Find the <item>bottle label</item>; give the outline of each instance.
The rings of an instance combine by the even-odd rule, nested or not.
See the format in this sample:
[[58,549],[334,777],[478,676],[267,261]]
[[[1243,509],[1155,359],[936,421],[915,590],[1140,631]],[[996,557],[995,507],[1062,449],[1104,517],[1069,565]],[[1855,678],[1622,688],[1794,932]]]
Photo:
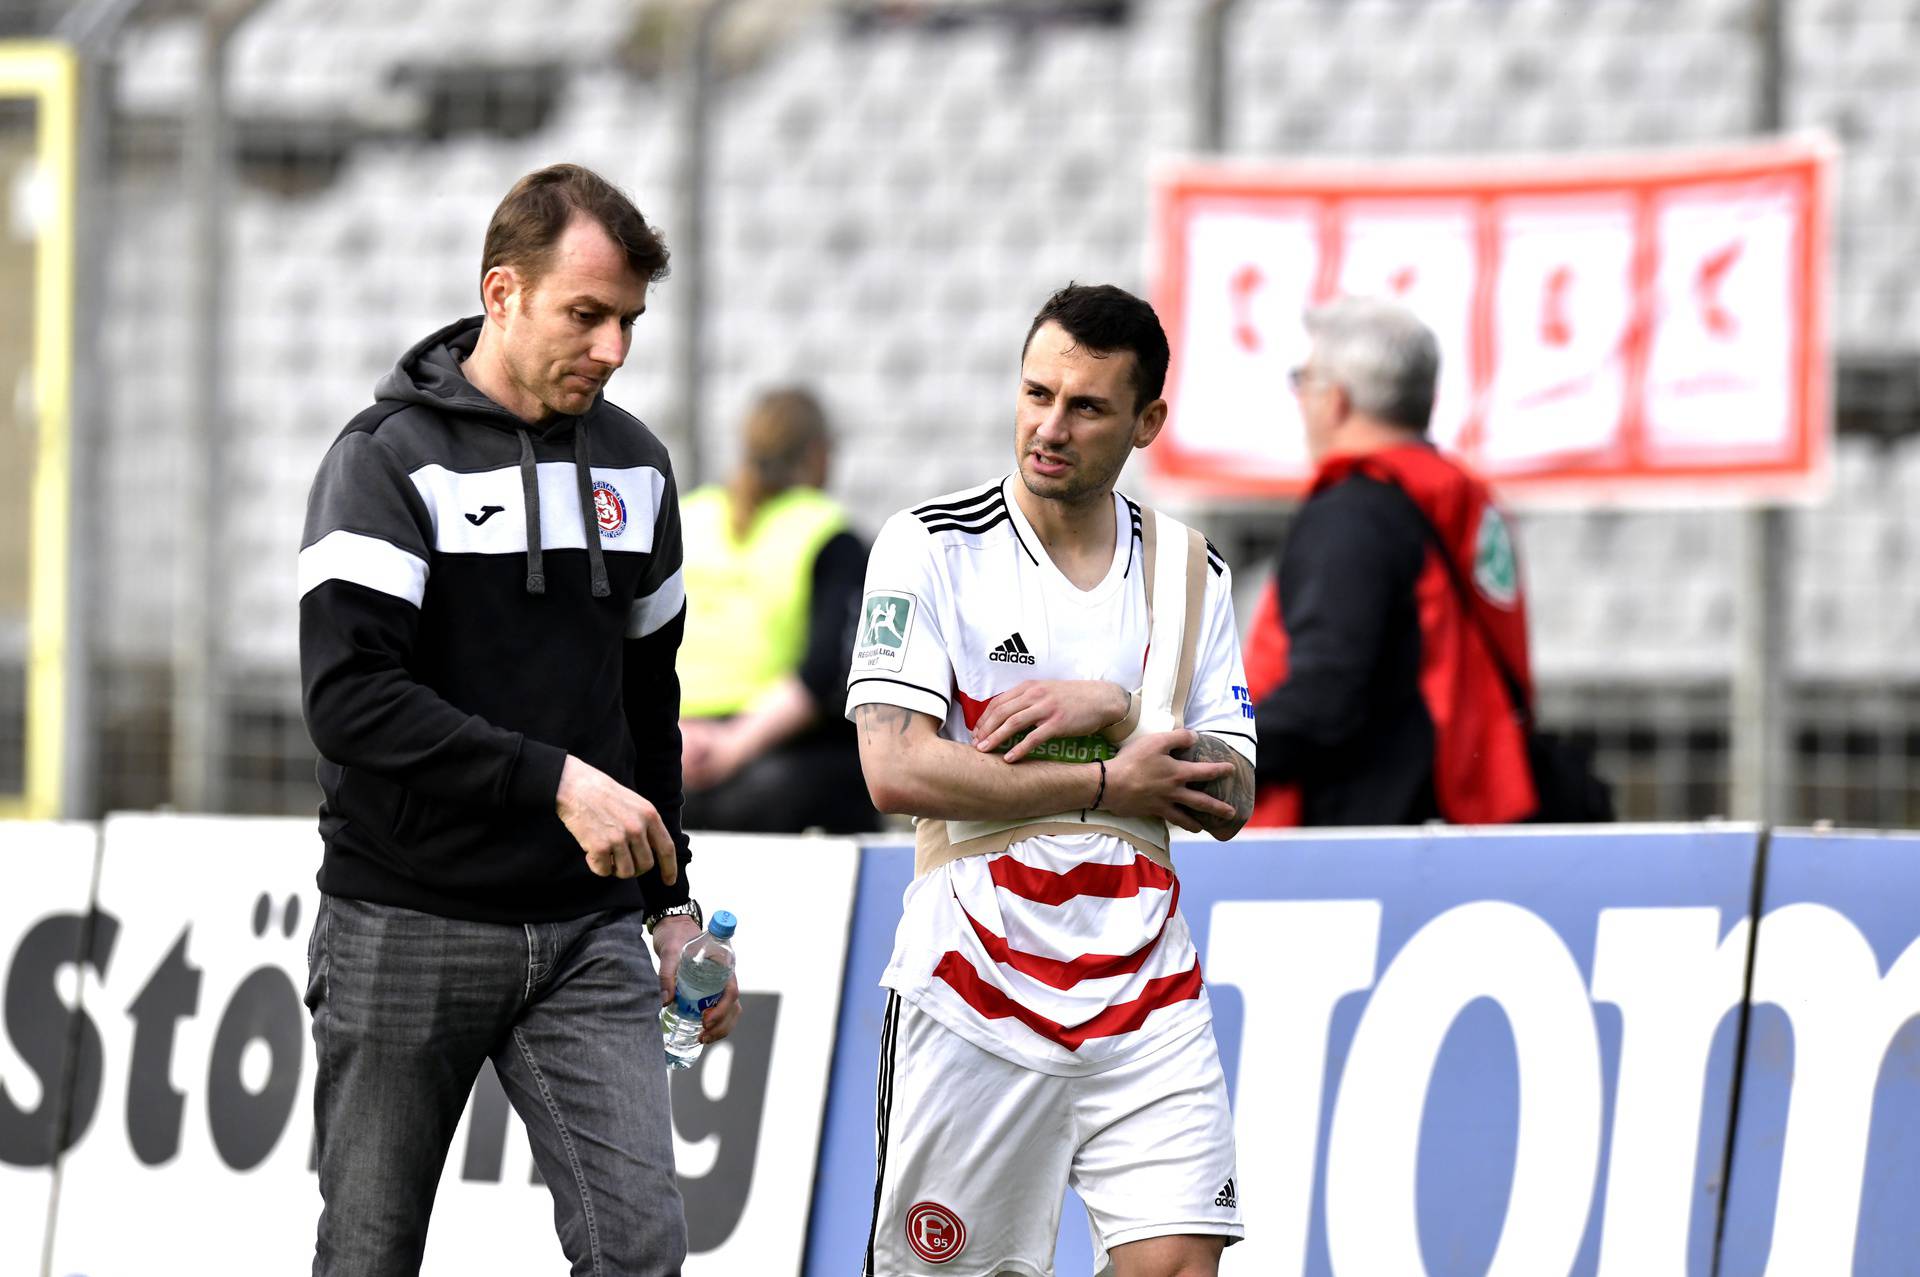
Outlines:
[[722,997],[724,991],[711,994],[692,1002],[676,992],[675,1005],[677,1014],[683,1018],[697,1018],[706,1009],[716,1004]]

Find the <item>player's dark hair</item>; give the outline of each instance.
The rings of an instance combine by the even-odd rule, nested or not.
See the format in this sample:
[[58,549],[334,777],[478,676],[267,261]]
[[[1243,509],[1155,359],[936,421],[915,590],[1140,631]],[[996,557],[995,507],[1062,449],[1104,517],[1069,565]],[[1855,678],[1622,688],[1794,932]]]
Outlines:
[[620,189],[580,164],[558,163],[528,174],[519,180],[496,208],[488,227],[483,247],[482,278],[496,266],[510,266],[535,284],[550,265],[554,249],[575,214],[591,217],[624,252],[629,268],[641,279],[656,283],[667,276],[669,253],[661,237]]
[[1135,392],[1134,412],[1161,396],[1169,361],[1169,343],[1156,313],[1147,302],[1113,285],[1086,286],[1071,282],[1050,296],[1033,320],[1022,348],[1023,358],[1036,332],[1049,321],[1059,325],[1079,346],[1099,356],[1125,351],[1134,354],[1132,381]]

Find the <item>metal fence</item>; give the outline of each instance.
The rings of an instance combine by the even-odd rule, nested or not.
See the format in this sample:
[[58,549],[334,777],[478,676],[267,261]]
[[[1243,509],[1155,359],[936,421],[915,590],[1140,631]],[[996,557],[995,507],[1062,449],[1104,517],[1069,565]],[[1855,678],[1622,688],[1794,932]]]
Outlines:
[[[1833,500],[1786,519],[1782,818],[1911,825],[1920,796],[1920,525],[1905,509],[1920,473],[1920,164],[1920,0],[1144,0],[1085,3],[504,0],[0,3],[0,36],[85,29],[90,44],[75,486],[86,506],[74,525],[83,702],[74,814],[171,805],[230,812],[302,812],[317,800],[295,675],[294,566],[306,486],[325,446],[404,347],[474,304],[480,238],[491,206],[522,171],[565,157],[607,172],[663,225],[677,257],[610,392],[669,439],[683,475],[724,470],[744,404],[766,385],[805,379],[822,393],[841,438],[833,487],[869,531],[901,504],[1005,469],[1017,343],[1036,304],[1068,277],[1146,288],[1147,182],[1158,159],[1211,147],[1240,157],[1379,156],[1605,149],[1747,137],[1769,122],[1831,129],[1844,147],[1836,242],[1840,447]],[[1590,736],[1631,817],[1742,815],[1729,788],[1744,516],[1727,511],[1529,513],[1520,524],[1546,721]],[[1201,516],[1249,594],[1267,569],[1287,512],[1224,508]],[[0,724],[18,724],[19,661],[0,643]],[[19,756],[18,734],[0,725],[0,785]]]

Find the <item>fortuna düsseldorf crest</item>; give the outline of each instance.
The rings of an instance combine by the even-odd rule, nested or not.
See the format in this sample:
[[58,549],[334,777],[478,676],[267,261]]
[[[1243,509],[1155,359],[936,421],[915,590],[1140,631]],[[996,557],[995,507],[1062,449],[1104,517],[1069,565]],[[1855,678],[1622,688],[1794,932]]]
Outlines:
[[618,535],[626,526],[627,512],[625,503],[616,489],[609,483],[603,480],[593,482],[593,500],[597,524],[603,535],[610,536]]
[[959,1256],[966,1243],[967,1231],[960,1218],[947,1208],[933,1201],[922,1201],[911,1207],[907,1214],[905,1229],[909,1245],[920,1258],[931,1264],[944,1264]]

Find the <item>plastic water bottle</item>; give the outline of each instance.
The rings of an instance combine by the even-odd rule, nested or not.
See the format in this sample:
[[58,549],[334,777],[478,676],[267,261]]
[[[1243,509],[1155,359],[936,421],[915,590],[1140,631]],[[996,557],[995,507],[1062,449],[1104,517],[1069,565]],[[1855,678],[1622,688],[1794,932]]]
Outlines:
[[684,946],[678,968],[674,999],[661,1010],[660,1017],[667,1066],[671,1069],[687,1069],[698,1059],[705,1045],[698,1040],[704,1010],[718,1002],[735,967],[735,951],[729,942],[737,926],[737,918],[726,910],[715,911],[705,930]]

